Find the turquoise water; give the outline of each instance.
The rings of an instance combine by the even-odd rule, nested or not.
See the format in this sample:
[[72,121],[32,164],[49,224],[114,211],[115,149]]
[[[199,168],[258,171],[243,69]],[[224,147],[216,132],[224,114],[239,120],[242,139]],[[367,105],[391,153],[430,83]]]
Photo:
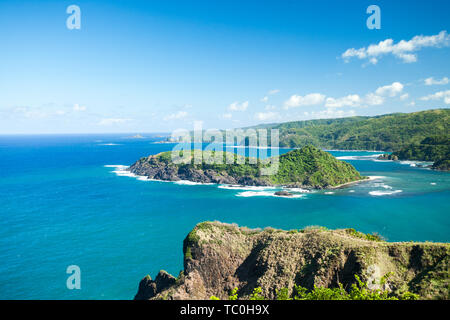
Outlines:
[[[0,136],[0,299],[131,299],[136,292],[139,280],[148,273],[153,276],[162,268],[176,276],[182,268],[182,240],[196,223],[207,220],[218,220],[250,227],[302,228],[309,225],[321,225],[330,228],[352,227],[363,232],[377,232],[390,241],[450,241],[450,174],[414,167],[410,163],[374,162],[376,152],[330,152],[336,156],[351,163],[365,175],[379,178],[330,193],[325,191],[309,193],[298,192],[296,199],[273,197],[273,189],[226,189],[213,185],[185,185],[166,182],[144,181],[114,173],[118,168],[107,165],[130,165],[140,157],[172,149],[173,144],[152,144],[152,139],[132,140],[119,135],[85,136]],[[66,267],[74,264],[81,268],[81,290],[67,290],[66,285]]]

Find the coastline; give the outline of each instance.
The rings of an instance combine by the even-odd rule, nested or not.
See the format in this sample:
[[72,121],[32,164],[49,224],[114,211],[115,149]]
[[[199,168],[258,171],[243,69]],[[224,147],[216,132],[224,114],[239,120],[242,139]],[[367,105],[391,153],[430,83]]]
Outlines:
[[325,189],[331,189],[331,190],[344,188],[352,185],[367,181],[371,181],[382,178],[382,176],[367,176],[363,179],[346,183],[331,187]]
[[[180,185],[202,185],[207,186],[215,185],[222,189],[228,189],[253,188],[268,189],[266,188],[277,189],[292,189],[290,190],[298,189],[304,192],[331,190],[342,189],[350,186],[356,184],[367,181],[371,181],[382,178],[382,176],[367,176],[362,179],[341,184],[336,186],[332,186],[325,188],[314,188],[309,186],[299,185],[265,185],[261,186],[243,185],[234,185],[214,183],[206,183],[198,182],[187,180],[172,180],[150,179],[146,176],[142,175],[138,175],[129,171],[130,166],[120,165],[104,165],[105,168],[113,168],[117,170],[110,171],[118,176],[125,176],[129,177],[134,178],[141,181],[147,181],[172,183]],[[276,196],[279,197],[289,198],[290,197],[284,196]]]

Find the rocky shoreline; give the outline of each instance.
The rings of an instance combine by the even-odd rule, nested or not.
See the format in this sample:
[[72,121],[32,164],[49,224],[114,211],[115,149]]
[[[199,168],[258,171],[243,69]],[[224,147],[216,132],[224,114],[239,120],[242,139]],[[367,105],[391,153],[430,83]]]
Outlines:
[[261,179],[250,177],[234,177],[226,173],[219,173],[213,170],[206,170],[190,168],[179,168],[173,165],[155,161],[153,159],[150,155],[148,163],[142,162],[137,162],[128,168],[128,171],[139,176],[144,176],[150,179],[169,181],[180,181],[185,180],[198,183],[211,184],[223,184],[249,186],[271,186],[268,182]]
[[390,161],[398,162],[405,161],[411,161],[416,167],[423,168],[431,169],[437,171],[441,171],[446,172],[450,171],[450,161],[446,159],[438,160],[434,162],[431,164],[423,164],[429,162],[433,162],[431,161],[414,160],[404,159],[399,159],[398,155],[388,154],[383,154],[376,158],[379,160]]

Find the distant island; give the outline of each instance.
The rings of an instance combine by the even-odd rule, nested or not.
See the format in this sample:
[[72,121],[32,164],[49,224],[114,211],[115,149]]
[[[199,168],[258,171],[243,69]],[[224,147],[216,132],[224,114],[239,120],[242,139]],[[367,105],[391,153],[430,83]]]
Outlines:
[[132,139],[144,139],[145,137],[140,134],[136,134],[136,135],[129,137]]
[[183,299],[249,299],[253,300],[274,299],[284,300],[293,299],[340,299],[344,300],[363,299],[450,299],[448,271],[450,267],[450,247],[449,243],[411,242],[388,243],[376,234],[365,234],[352,229],[330,230],[323,227],[311,227],[286,231],[271,228],[259,229],[251,229],[218,222],[204,222],[199,224],[188,234],[183,243],[184,269],[177,278],[161,270],[154,280],[148,275],[141,280],[135,299]]
[[[251,163],[250,158],[224,152],[222,164],[208,164],[205,159],[216,157],[215,151],[205,151],[195,150],[191,151],[191,162],[186,164],[173,164],[172,159],[172,151],[162,153],[142,158],[129,167],[129,171],[137,175],[160,180],[174,181],[185,180],[202,183],[211,183],[250,186],[281,186],[314,189],[335,188],[367,179],[360,174],[351,164],[338,160],[329,153],[312,146],[305,147],[291,151],[279,156],[279,167],[275,174],[269,175],[261,175],[261,169],[269,165],[265,162],[257,159],[256,163]],[[195,152],[202,152],[202,164],[194,164],[192,160]],[[235,161],[231,164],[226,164],[226,156],[232,157]],[[284,193],[279,196],[290,196]]]

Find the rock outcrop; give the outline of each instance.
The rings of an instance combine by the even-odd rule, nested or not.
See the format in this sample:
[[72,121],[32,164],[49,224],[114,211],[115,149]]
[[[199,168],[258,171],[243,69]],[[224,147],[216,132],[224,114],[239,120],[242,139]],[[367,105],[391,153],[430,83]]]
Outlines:
[[[334,230],[313,227],[302,230],[285,231],[268,228],[261,230],[244,228],[218,222],[205,222],[196,226],[184,240],[184,270],[176,280],[165,273],[158,275],[153,282],[148,276],[141,281],[136,299],[208,299],[213,295],[226,300],[232,288],[238,288],[239,298],[248,298],[254,288],[261,287],[264,296],[270,299],[276,298],[276,290],[287,288],[292,295],[294,285],[300,285],[310,289],[314,286],[335,287],[340,283],[347,289],[355,280],[355,273],[373,288],[382,287],[396,293],[408,291],[418,294],[422,299],[449,299],[449,287],[450,281],[449,268],[450,244],[436,243],[415,243],[411,242],[391,243],[382,241],[376,236],[363,234],[352,229]],[[382,283],[380,278],[387,274],[391,274],[387,283]]]
[[278,191],[274,193],[277,196],[292,197],[293,195],[293,194],[283,190],[282,191]]
[[135,297],[135,300],[143,300],[148,299],[154,297],[157,293],[167,289],[174,285],[176,282],[176,278],[169,274],[165,270],[161,270],[153,281],[149,275],[142,279],[140,283],[138,292]]
[[376,159],[383,160],[390,160],[397,161],[399,160],[398,156],[391,154],[383,154],[377,157],[379,158]]

